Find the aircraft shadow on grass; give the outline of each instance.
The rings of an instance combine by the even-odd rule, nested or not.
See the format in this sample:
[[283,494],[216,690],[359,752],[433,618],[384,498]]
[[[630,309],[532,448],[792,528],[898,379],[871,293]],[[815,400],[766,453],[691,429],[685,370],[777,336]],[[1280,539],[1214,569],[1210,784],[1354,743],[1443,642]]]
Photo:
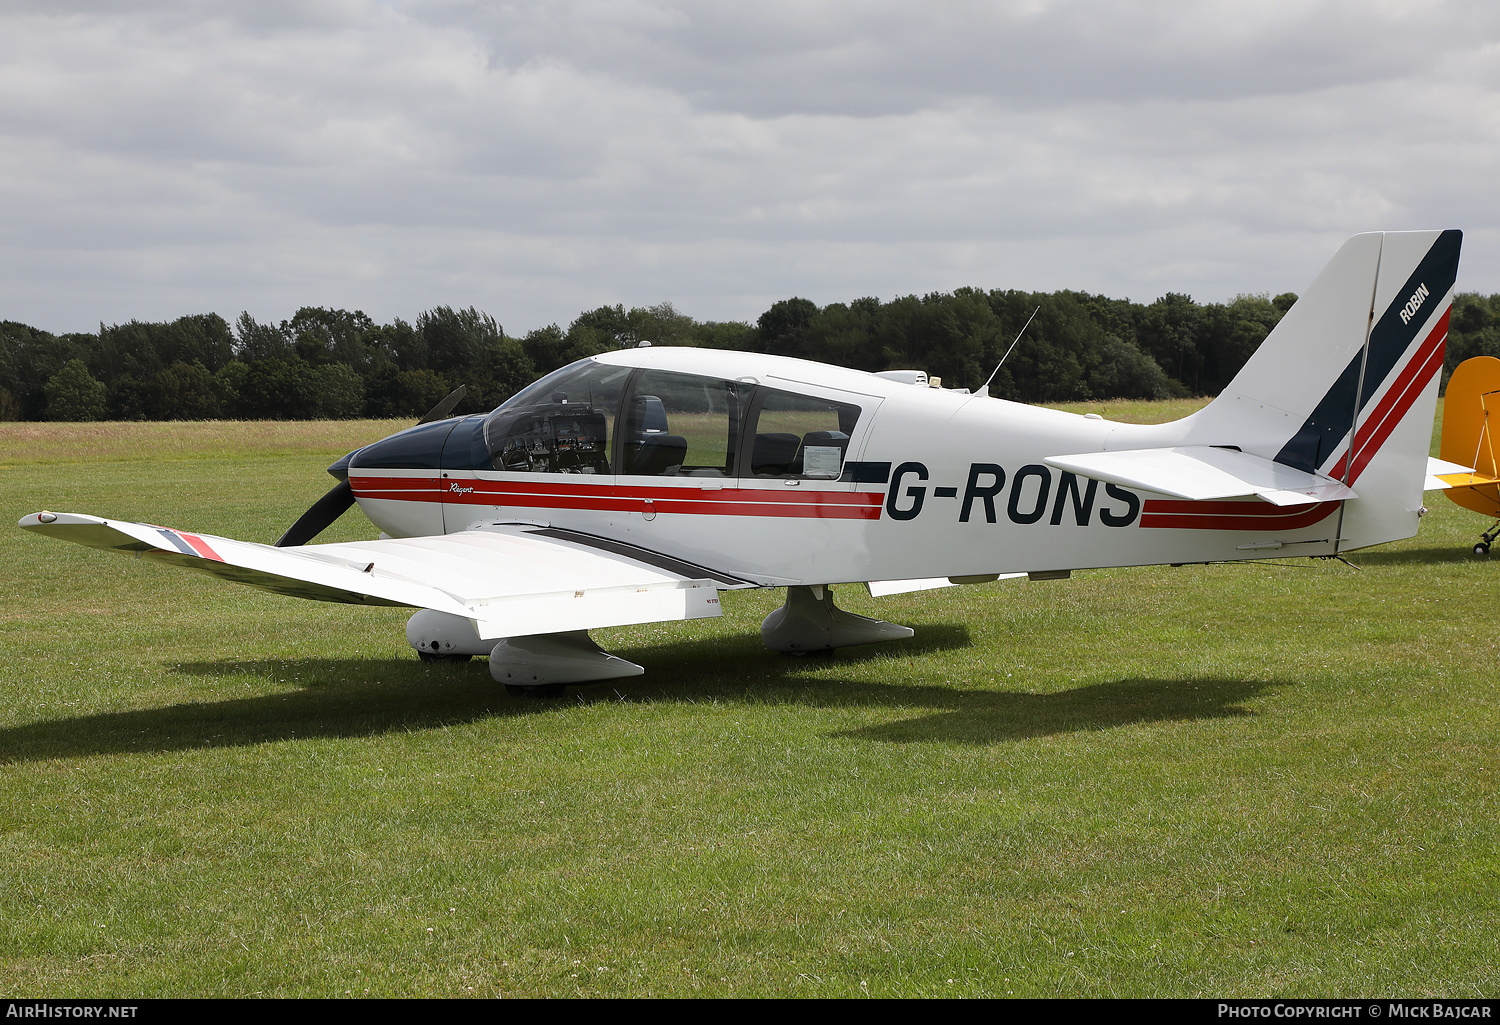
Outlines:
[[886,742],[994,743],[1155,721],[1180,721],[1251,715],[1243,704],[1276,683],[1213,679],[1135,679],[1105,682],[1050,694],[873,682],[837,676],[838,667],[886,659],[897,678],[910,658],[971,645],[963,625],[929,624],[912,640],[839,651],[828,657],[790,658],[766,651],[755,637],[691,640],[621,650],[626,656],[656,666],[646,676],[583,688],[558,701],[511,697],[490,678],[483,663],[429,667],[404,658],[376,658],[222,661],[177,664],[172,671],[187,675],[277,679],[298,688],[279,693],[50,720],[0,730],[0,764],[117,754],[155,753],[313,738],[345,738],[440,728],[488,719],[546,714],[584,701],[674,701],[927,709],[932,715],[837,733],[830,736]]
[[[1142,723],[1187,721],[1252,716],[1257,714],[1245,705],[1261,693],[1288,683],[1214,678],[1131,678],[1090,684],[1065,691],[1042,694],[1012,691],[967,691],[920,688],[928,698],[924,705],[943,709],[932,714],[892,723],[843,731],[832,736],[900,743],[951,743],[984,745],[1047,737],[1066,733],[1100,731]],[[947,701],[931,699],[946,695]]]
[[1470,549],[1453,546],[1429,548],[1392,550],[1374,549],[1349,553],[1349,560],[1358,566],[1403,565],[1429,565],[1471,563],[1485,563],[1487,557],[1474,555]]

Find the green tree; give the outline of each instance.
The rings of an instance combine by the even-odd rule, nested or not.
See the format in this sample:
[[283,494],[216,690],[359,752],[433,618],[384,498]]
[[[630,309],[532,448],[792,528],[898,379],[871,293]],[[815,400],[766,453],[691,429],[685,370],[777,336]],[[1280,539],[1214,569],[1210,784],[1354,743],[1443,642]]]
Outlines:
[[520,340],[505,338],[485,352],[481,368],[482,392],[470,397],[474,409],[485,410],[492,409],[540,376]]
[[1285,314],[1272,300],[1263,295],[1240,295],[1227,304],[1210,304],[1200,308],[1195,328],[1194,346],[1198,360],[1198,373],[1194,383],[1196,391],[1205,394],[1217,394],[1230,382]]
[[[563,339],[563,344],[547,355],[547,360],[559,366],[572,361],[565,358],[565,354],[580,352],[586,355],[623,348],[634,347],[639,343],[640,318],[634,318],[619,303],[613,306],[603,306],[581,313],[570,325]],[[550,338],[537,340],[541,342],[550,342]],[[535,354],[542,354],[538,347]],[[548,366],[549,371],[557,366]]]
[[419,315],[414,326],[425,342],[427,353],[427,368],[445,375],[463,377],[475,369],[486,351],[501,340],[503,332],[494,318],[473,308],[457,310],[447,306],[438,306]]
[[406,370],[425,368],[427,364],[427,350],[425,342],[410,324],[397,317],[390,325],[377,325],[367,334],[365,339],[371,353],[371,366],[364,376],[368,379],[388,364],[394,364],[397,369]]
[[311,368],[314,416],[326,419],[350,419],[360,415],[364,407],[365,392],[363,380],[351,366],[342,362],[334,362]]
[[294,354],[294,349],[286,333],[278,325],[260,324],[247,312],[242,312],[235,323],[233,350],[236,358],[248,364],[256,361],[286,359]]
[[637,344],[642,340],[650,341],[654,345],[666,345],[677,346],[691,343],[694,322],[691,317],[678,312],[670,301],[665,300],[650,307],[632,308],[629,314],[629,320]]
[[1099,358],[1091,372],[1088,383],[1091,394],[1097,397],[1155,399],[1170,398],[1171,391],[1166,374],[1151,357],[1132,344],[1115,337],[1108,337],[1101,348]]
[[71,359],[45,385],[48,420],[69,422],[103,420],[106,410],[106,387],[92,376],[82,359]]
[[249,369],[246,364],[234,359],[221,368],[213,376],[212,384],[222,416],[229,418],[243,418],[247,415],[241,409],[241,390],[249,374]]
[[1500,294],[1485,296],[1475,293],[1461,293],[1455,296],[1450,319],[1442,386],[1446,390],[1447,379],[1460,362],[1476,356],[1500,356]]
[[544,327],[535,329],[527,333],[521,341],[523,351],[537,371],[544,374],[565,364],[564,355],[571,349],[567,337],[555,323]]
[[373,374],[366,386],[365,415],[378,418],[419,418],[453,390],[445,379],[430,369],[400,370],[393,364],[388,364]]
[[878,299],[859,299],[849,304],[833,303],[821,309],[805,330],[803,349],[808,358],[866,370],[890,369],[892,356],[883,350],[876,337],[876,330],[881,320],[881,306]]
[[233,356],[233,338],[227,323],[215,313],[180,317],[172,322],[145,322],[133,320],[123,325],[101,326],[90,357],[90,370],[110,386],[119,378],[130,376],[141,382],[150,382],[157,373],[174,363],[201,364],[211,373],[226,364]]
[[149,419],[152,397],[150,384],[129,373],[119,373],[105,382],[107,386],[107,412],[110,419],[126,421],[140,421]]
[[19,323],[6,321],[0,323],[0,388],[10,393],[13,405],[6,408],[19,407],[16,419],[39,420],[44,419],[47,402],[45,385],[73,358],[88,360],[95,337],[87,334],[71,334],[59,336]]
[[759,351],[782,355],[803,356],[807,336],[819,312],[818,307],[812,301],[799,297],[794,297],[774,304],[757,319]]
[[295,420],[310,419],[317,415],[318,398],[313,368],[300,358],[293,356],[289,358],[255,360],[248,363],[245,377],[239,388],[239,414],[252,419]]
[[221,401],[214,377],[201,363],[186,363],[178,361],[154,375],[146,390],[146,417],[153,420],[200,420],[216,418],[221,415]]
[[1140,319],[1137,338],[1140,344],[1170,376],[1194,394],[1199,393],[1199,352],[1195,342],[1201,310],[1188,295],[1169,293],[1148,306]]
[[362,311],[350,311],[317,307],[302,307],[282,328],[282,333],[289,339],[296,354],[310,364],[319,365],[335,362],[346,364],[362,375],[369,372],[372,362],[388,358],[370,343],[377,325]]
[[[1005,361],[990,387],[991,395],[1027,402],[1040,402],[1097,397],[1088,387],[1089,369],[1098,363],[1106,334],[1091,317],[1080,293],[1028,293],[1010,290],[990,292],[989,302],[1002,326],[997,339],[996,365],[1003,356]],[[987,377],[995,364],[984,368]]]
[[692,328],[690,341],[685,343],[707,348],[748,351],[754,349],[757,333],[756,327],[744,322],[721,322],[707,321],[695,323]]

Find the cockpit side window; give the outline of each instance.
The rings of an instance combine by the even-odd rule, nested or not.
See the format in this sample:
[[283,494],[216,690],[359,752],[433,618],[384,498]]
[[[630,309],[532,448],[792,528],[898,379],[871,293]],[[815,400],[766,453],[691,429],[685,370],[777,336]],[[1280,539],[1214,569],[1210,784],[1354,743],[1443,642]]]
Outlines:
[[657,476],[734,477],[741,416],[752,386],[716,378],[659,371],[644,371],[634,382],[625,417],[622,452],[622,473]]
[[785,392],[763,390],[753,411],[748,475],[759,477],[791,477],[815,480],[836,480],[841,474],[850,439],[861,411],[858,405]]
[[610,441],[617,421],[620,399],[631,370],[585,360],[559,370],[522,390],[488,416],[484,423],[484,441],[494,468],[501,471],[594,474],[611,474]]

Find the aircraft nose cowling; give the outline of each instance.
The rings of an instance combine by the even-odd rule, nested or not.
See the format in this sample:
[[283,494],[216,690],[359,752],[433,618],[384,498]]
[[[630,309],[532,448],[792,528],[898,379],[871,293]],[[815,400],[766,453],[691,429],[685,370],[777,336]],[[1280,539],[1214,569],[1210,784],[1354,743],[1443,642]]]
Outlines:
[[327,468],[327,472],[332,476],[341,481],[347,481],[349,462],[363,449],[356,449],[347,453]]
[[330,468],[329,472],[347,479],[349,473],[369,468],[423,470],[450,469],[493,469],[484,435],[485,414],[476,414],[466,417],[419,425],[352,452]]
[[330,473],[343,462],[344,474],[366,468],[423,469],[440,469],[444,444],[459,420],[452,419],[417,425],[357,450],[330,468]]

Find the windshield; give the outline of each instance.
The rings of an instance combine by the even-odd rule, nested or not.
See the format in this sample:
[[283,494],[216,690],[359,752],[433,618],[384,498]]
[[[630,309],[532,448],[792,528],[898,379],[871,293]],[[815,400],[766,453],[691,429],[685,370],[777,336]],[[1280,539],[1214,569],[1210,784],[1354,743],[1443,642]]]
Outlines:
[[631,370],[584,359],[548,375],[525,388],[492,412],[483,423],[484,442],[496,469],[515,472],[610,474],[609,449],[622,390]]

